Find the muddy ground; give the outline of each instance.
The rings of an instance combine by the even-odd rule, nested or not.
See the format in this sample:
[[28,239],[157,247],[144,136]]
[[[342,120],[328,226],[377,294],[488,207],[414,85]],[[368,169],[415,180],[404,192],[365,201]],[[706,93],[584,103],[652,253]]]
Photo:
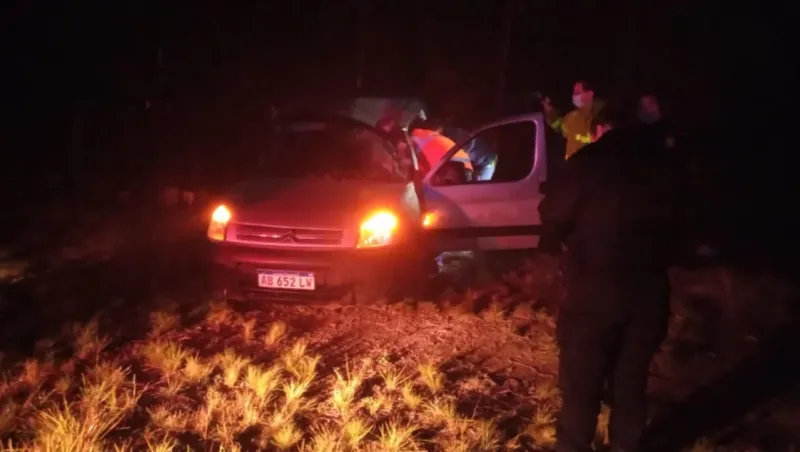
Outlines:
[[[553,418],[557,410],[557,347],[554,340],[555,314],[564,290],[557,258],[532,254],[503,256],[491,282],[471,286],[469,276],[442,285],[430,299],[354,306],[338,300],[304,304],[254,303],[227,305],[208,298],[203,263],[202,211],[132,211],[83,217],[67,228],[58,214],[2,254],[0,317],[3,323],[2,340],[3,404],[17,407],[0,417],[0,436],[5,443],[42,445],[43,413],[57,405],[57,381],[70,374],[76,382],[102,362],[128,366],[128,377],[144,387],[137,405],[128,408],[123,421],[108,431],[103,448],[122,443],[134,449],[155,449],[154,438],[198,450],[280,448],[312,448],[313,423],[346,427],[344,414],[330,415],[329,399],[336,387],[335,371],[355,366],[362,370],[358,410],[373,427],[355,450],[393,450],[382,434],[391,419],[414,427],[413,442],[401,447],[434,450],[547,450],[552,446]],[[796,377],[800,364],[795,348],[796,287],[784,276],[762,269],[743,269],[720,262],[697,267],[672,269],[673,309],[669,337],[651,366],[652,440],[667,450],[789,450],[800,443],[800,414]],[[262,367],[279,361],[300,342],[306,356],[318,356],[314,381],[332,385],[307,390],[316,407],[295,415],[303,440],[282,442],[279,431],[258,420],[259,432],[252,437],[202,436],[196,427],[166,428],[149,410],[160,400],[197,410],[219,382],[210,377],[227,378],[226,349]],[[206,379],[165,397],[163,388],[171,379],[164,369],[154,372],[142,347],[158,339],[175,343],[218,365]],[[438,409],[422,410],[398,395],[380,399],[390,392],[386,369],[403,372],[423,399],[436,401]],[[107,341],[96,356],[81,355],[75,333],[94,321]],[[477,425],[446,421],[433,415],[446,401],[455,408],[452,418],[470,422],[493,420],[493,441],[479,442]],[[439,387],[424,376],[428,368],[438,369],[443,378]],[[75,382],[64,391],[77,406],[81,397]],[[374,400],[395,401],[395,408],[374,408]],[[280,340],[272,341],[276,325],[287,326]],[[159,321],[173,314],[177,322]],[[39,370],[31,375],[34,360]]]

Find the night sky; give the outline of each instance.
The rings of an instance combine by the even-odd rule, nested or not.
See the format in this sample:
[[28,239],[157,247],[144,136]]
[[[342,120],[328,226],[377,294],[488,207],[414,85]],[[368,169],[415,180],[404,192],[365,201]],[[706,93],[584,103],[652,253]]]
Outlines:
[[[473,122],[496,115],[498,92],[504,87],[509,104],[534,91],[548,93],[561,108],[568,108],[571,84],[577,77],[593,80],[600,94],[630,108],[641,90],[658,92],[667,112],[683,131],[693,132],[715,124],[730,124],[747,114],[760,124],[757,130],[769,130],[785,118],[789,75],[785,29],[789,16],[768,2],[626,1],[418,1],[354,0],[289,2],[221,1],[15,1],[5,6],[8,26],[4,26],[6,106],[11,114],[10,145],[24,171],[14,170],[18,184],[28,172],[64,163],[84,169],[114,167],[118,155],[183,155],[225,147],[246,147],[258,133],[270,103],[301,97],[354,95],[359,71],[364,76],[360,93],[434,96]],[[506,80],[502,80],[504,33],[509,29]],[[773,140],[780,134],[766,133]]]

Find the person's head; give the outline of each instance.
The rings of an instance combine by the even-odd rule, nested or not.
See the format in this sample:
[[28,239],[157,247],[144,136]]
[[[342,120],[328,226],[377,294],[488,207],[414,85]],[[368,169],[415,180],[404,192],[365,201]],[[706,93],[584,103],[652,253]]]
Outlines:
[[589,106],[592,104],[594,97],[594,89],[591,84],[584,80],[581,80],[574,83],[573,88],[573,103],[577,108],[581,108],[585,106]]
[[645,94],[640,97],[637,112],[637,116],[640,121],[646,123],[653,123],[661,119],[661,112],[657,97],[652,94]]
[[604,108],[595,115],[590,124],[590,133],[592,142],[599,140],[604,134],[618,126],[619,122],[615,114],[609,108]]

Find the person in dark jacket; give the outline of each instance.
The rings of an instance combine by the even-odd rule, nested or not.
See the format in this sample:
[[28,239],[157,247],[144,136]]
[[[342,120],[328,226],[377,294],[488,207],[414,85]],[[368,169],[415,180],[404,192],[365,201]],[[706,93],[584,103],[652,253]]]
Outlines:
[[646,420],[646,384],[650,362],[666,333],[669,309],[668,260],[680,222],[680,176],[669,152],[653,147],[638,128],[615,129],[611,112],[605,111],[594,119],[591,126],[593,141],[565,163],[561,173],[553,180],[539,208],[544,229],[567,246],[566,275],[568,294],[559,310],[557,337],[560,346],[559,379],[563,401],[557,429],[557,452],[589,452],[596,432],[597,418],[607,381],[611,404],[610,434],[613,450],[631,452],[637,450]]
[[640,96],[637,108],[637,118],[644,129],[650,132],[653,138],[659,141],[659,145],[669,148],[675,147],[676,143],[671,124],[663,117],[659,101],[657,97],[653,94],[648,93]]

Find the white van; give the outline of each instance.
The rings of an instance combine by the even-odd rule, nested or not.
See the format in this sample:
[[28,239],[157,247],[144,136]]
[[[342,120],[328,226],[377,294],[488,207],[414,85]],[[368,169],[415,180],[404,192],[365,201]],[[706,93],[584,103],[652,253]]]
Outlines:
[[[367,124],[344,116],[321,114],[287,116],[278,121],[271,154],[251,178],[235,186],[213,209],[207,233],[213,248],[212,282],[216,291],[224,298],[334,296],[348,292],[363,300],[415,294],[425,278],[434,255],[447,250],[500,250],[537,248],[541,228],[538,209],[547,175],[544,117],[537,113],[506,118],[477,128],[421,178],[402,172],[389,136]],[[450,159],[456,151],[477,138],[497,156],[496,170],[490,180],[474,181],[463,173],[463,163]]]

